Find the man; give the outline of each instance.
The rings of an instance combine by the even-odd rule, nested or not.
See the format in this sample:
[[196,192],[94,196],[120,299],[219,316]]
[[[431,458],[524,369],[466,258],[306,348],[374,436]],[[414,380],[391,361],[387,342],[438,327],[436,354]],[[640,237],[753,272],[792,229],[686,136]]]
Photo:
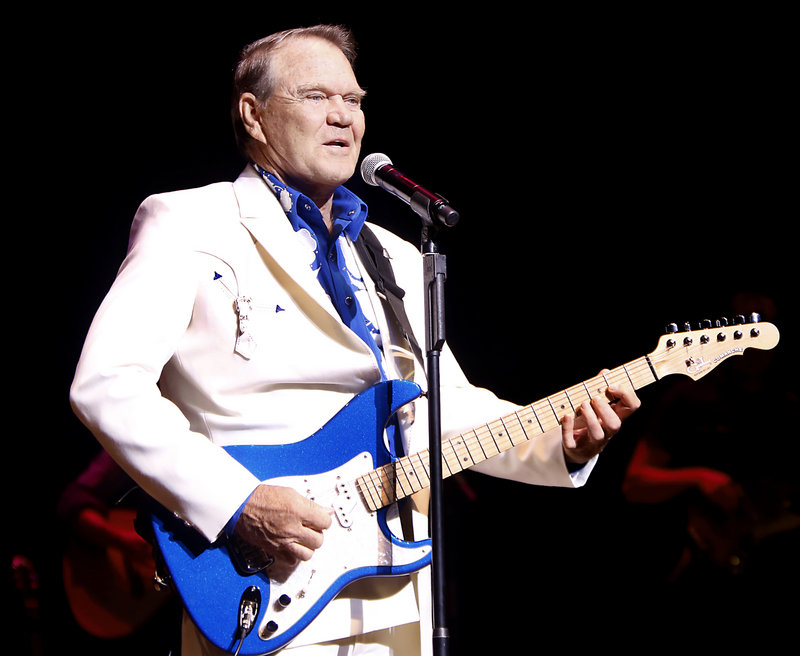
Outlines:
[[[227,533],[256,545],[273,559],[275,571],[288,571],[320,549],[331,522],[330,512],[291,489],[263,483],[221,448],[229,444],[292,444],[312,434],[357,394],[383,379],[409,378],[425,386],[423,364],[413,357],[408,340],[364,271],[354,246],[366,218],[366,205],[342,186],[355,171],[365,126],[361,103],[364,94],[352,69],[354,46],[349,33],[338,27],[320,26],[277,34],[245,49],[234,78],[234,123],[238,141],[251,163],[235,182],[151,197],[143,203],[133,223],[129,253],[91,328],[76,373],[71,395],[76,412],[145,491],[212,541]],[[292,655],[378,653],[411,655],[428,648],[429,635],[417,626],[429,620],[425,604],[428,584],[406,577],[362,580],[350,585],[284,650]],[[581,427],[568,415],[559,429],[483,463],[486,472],[539,485],[581,485],[601,448],[640,403],[632,390],[615,389],[580,407]],[[445,437],[512,411],[513,406],[469,384],[447,348],[441,357],[442,420]],[[418,250],[377,226],[371,226],[391,260],[413,331],[423,335],[422,266]],[[412,454],[428,444],[425,400],[398,417],[399,449]],[[183,639],[184,653],[214,653],[187,619]],[[418,512],[413,519],[415,534],[424,525]]]

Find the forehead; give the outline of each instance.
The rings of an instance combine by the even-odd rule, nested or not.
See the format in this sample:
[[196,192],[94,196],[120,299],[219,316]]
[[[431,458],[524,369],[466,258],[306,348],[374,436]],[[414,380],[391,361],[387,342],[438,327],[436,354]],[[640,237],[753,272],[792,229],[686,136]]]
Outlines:
[[343,85],[357,88],[358,84],[351,66],[344,54],[335,44],[317,37],[298,37],[285,42],[276,50],[273,62],[273,72],[277,84],[292,88],[313,85]]

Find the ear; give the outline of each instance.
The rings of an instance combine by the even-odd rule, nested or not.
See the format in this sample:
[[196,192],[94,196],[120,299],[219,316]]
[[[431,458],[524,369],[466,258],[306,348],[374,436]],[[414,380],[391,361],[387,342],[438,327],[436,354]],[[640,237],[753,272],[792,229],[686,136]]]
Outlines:
[[259,107],[259,103],[254,94],[247,92],[241,95],[239,99],[239,114],[245,129],[252,138],[266,144],[266,138],[259,117],[260,112]]

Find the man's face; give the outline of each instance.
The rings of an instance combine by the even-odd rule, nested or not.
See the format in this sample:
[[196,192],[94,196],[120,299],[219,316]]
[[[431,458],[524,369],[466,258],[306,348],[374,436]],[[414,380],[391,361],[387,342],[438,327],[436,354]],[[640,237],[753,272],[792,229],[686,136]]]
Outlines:
[[299,38],[287,42],[276,51],[273,63],[274,92],[257,113],[263,136],[256,145],[256,161],[283,181],[318,201],[350,178],[355,171],[365,128],[361,100],[364,95],[344,54],[333,44],[318,38]]

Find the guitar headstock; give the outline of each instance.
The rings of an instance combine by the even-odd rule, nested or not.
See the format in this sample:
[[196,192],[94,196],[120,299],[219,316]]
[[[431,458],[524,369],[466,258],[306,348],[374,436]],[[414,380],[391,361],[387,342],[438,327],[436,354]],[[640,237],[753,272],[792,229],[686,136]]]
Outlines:
[[723,319],[712,322],[706,319],[698,329],[692,329],[687,323],[681,331],[675,323],[667,327],[667,334],[661,337],[657,347],[649,356],[650,362],[659,378],[672,374],[684,374],[696,380],[707,374],[719,364],[731,357],[743,354],[746,349],[751,348],[766,350],[774,348],[779,340],[779,332],[774,325],[761,321],[758,314],[753,313],[748,317],[738,316],[731,322]]

